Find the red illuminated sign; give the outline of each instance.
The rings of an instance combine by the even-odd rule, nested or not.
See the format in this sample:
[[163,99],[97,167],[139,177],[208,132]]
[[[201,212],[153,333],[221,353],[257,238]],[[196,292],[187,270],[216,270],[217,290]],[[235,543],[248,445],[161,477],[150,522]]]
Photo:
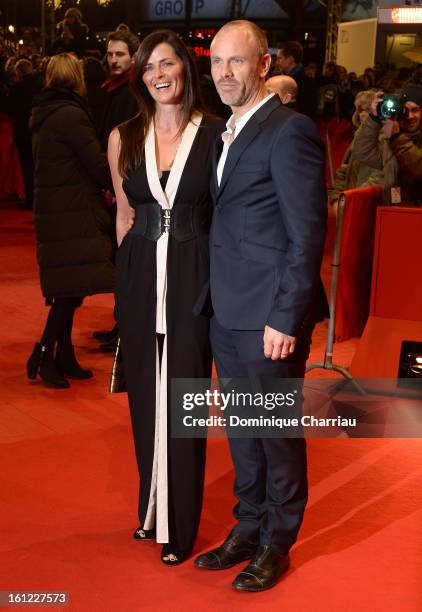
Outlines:
[[197,46],[195,46],[194,49],[195,53],[197,57],[210,57],[210,49],[205,48]]

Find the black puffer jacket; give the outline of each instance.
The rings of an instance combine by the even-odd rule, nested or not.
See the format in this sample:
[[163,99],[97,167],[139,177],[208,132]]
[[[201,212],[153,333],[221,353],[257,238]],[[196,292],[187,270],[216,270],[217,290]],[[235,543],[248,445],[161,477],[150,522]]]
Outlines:
[[106,158],[102,152],[83,99],[68,89],[52,88],[46,90],[35,100],[30,122],[32,133],[35,173],[34,209],[38,259],[42,292],[45,297],[83,296],[114,291],[113,239],[112,221],[100,191],[111,187],[110,174]]

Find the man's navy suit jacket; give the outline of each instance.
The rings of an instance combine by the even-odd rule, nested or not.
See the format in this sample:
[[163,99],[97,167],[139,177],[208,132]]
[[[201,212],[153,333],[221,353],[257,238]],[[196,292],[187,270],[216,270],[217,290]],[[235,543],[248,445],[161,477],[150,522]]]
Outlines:
[[215,317],[224,328],[235,330],[263,330],[266,325],[290,335],[297,336],[302,328],[326,316],[326,301],[319,275],[326,230],[327,209],[324,176],[324,151],[315,125],[309,118],[284,107],[275,94],[249,120],[230,146],[220,185],[217,185],[216,168],[222,146],[221,137],[217,141],[214,153],[212,193],[215,206],[210,238],[210,275],[211,297]]

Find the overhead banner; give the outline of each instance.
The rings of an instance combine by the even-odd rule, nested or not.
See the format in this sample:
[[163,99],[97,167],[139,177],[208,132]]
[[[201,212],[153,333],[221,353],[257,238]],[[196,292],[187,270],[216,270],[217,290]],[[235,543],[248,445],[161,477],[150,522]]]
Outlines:
[[[185,0],[150,0],[141,2],[139,8],[140,12],[140,16],[143,21],[155,21],[184,20],[186,15],[185,10]],[[287,16],[280,6],[280,3],[275,0],[242,0],[239,4],[239,18],[250,19],[258,18],[271,19],[286,19]],[[232,0],[191,0],[191,20],[231,19],[233,2]]]

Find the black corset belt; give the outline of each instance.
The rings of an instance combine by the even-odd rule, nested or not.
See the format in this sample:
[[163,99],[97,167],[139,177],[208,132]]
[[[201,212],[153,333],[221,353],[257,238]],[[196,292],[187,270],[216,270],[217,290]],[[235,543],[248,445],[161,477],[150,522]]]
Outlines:
[[150,203],[143,205],[138,205],[135,209],[135,217],[134,224],[129,232],[131,233],[144,236],[147,240],[157,241],[163,233],[170,233],[177,241],[181,242],[189,240],[200,235],[208,234],[210,226],[212,213],[212,208],[204,206],[177,205],[171,209],[164,209],[157,203]]

